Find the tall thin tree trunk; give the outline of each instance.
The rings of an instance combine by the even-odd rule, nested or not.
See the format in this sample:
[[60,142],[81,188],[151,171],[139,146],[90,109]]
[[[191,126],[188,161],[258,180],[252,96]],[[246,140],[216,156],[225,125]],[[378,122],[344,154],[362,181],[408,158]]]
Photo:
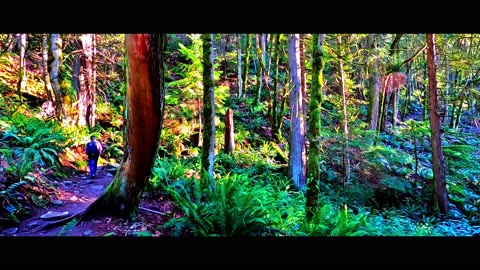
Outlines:
[[392,103],[393,108],[392,115],[392,131],[395,131],[398,120],[398,109],[399,91],[401,90],[397,90],[393,89],[392,94]]
[[202,120],[203,116],[201,112],[202,112],[202,101],[199,96],[197,99],[197,104],[198,112],[200,112],[198,115],[199,126],[198,135],[198,147],[202,147],[203,145],[203,122]]
[[97,79],[96,60],[97,46],[96,42],[97,36],[96,34],[91,34],[91,57],[86,59],[90,62],[89,67],[90,67],[89,72],[89,88],[90,102],[89,113],[87,116],[87,121],[90,128],[93,128],[96,124],[97,114],[96,116],[97,93],[97,89],[96,85]]
[[56,116],[59,121],[62,121],[64,113],[63,106],[63,96],[61,88],[61,84],[63,79],[61,72],[62,60],[62,39],[60,34],[51,34],[51,43],[52,61],[50,65],[50,78],[52,86],[55,96],[55,100]]
[[246,34],[246,42],[245,55],[243,69],[243,77],[244,89],[243,96],[239,97],[242,99],[245,98],[247,90],[248,76],[249,69],[249,65],[251,46],[251,34]]
[[43,71],[42,76],[44,83],[44,88],[47,95],[47,97],[48,101],[53,102],[51,103],[55,102],[53,91],[49,76],[48,67],[48,39],[47,34],[43,34],[42,37],[42,67]]
[[308,149],[307,170],[307,193],[306,204],[307,208],[306,215],[308,220],[310,220],[316,212],[317,208],[319,193],[320,192],[318,182],[321,181],[321,171],[319,167],[321,160],[320,138],[321,122],[321,107],[323,99],[322,87],[323,83],[323,69],[324,65],[323,52],[323,44],[324,34],[313,34],[312,57],[312,81],[310,93],[309,113],[308,122],[309,129],[307,134],[309,139],[310,145]]
[[[423,107],[423,121],[427,120],[428,110],[429,104],[428,106],[429,98],[429,92],[427,88],[429,76],[428,78],[428,65],[425,65],[424,72],[424,86]],[[428,56],[424,53],[426,59],[425,60],[425,64],[428,60]]]
[[[282,138],[282,131],[284,116],[286,108],[287,96],[288,91],[287,91],[291,86],[290,82],[287,82],[283,88],[283,89],[281,97],[280,110],[277,119],[278,119],[276,128],[277,132],[275,132],[275,137],[278,139]],[[288,77],[290,77],[290,74],[288,74]],[[288,70],[286,71],[290,73]]]
[[[380,120],[379,118],[380,124],[380,132],[384,132],[386,131],[386,127],[388,112],[389,102],[391,95],[391,93],[387,90],[389,90],[388,86],[387,86],[382,93],[383,97],[382,98],[381,109]],[[387,80],[391,78],[390,74],[389,73]],[[387,81],[386,81],[386,83],[390,83]]]
[[268,53],[268,44],[267,40],[268,38],[268,34],[262,34],[262,39],[261,43],[262,49],[262,60],[264,68],[264,77],[267,78],[268,78],[269,72],[268,73],[269,64],[268,66],[269,61],[268,60],[270,57]]
[[234,135],[234,126],[233,115],[233,111],[229,108],[226,113],[225,118],[225,133],[224,152],[227,153],[231,153],[233,152],[235,148]]
[[204,140],[201,155],[202,179],[206,180],[208,176],[213,178],[214,161],[215,157],[214,153],[215,141],[215,114],[214,91],[214,70],[213,68],[214,58],[212,42],[213,38],[213,34],[202,34],[201,38],[203,42],[202,49],[203,47],[203,88],[204,86],[203,95],[203,115],[204,123],[203,136]]
[[[344,137],[343,165],[344,171],[344,183],[343,181],[344,186],[349,183],[350,177],[350,173],[349,140],[348,118],[347,109],[347,101],[345,81],[345,74],[344,69],[343,62],[342,58],[339,58],[339,63],[340,86],[342,94],[343,114],[343,118],[342,125]],[[338,47],[339,46],[341,51],[342,42],[340,33],[337,36]]]
[[257,71],[257,87],[255,95],[255,104],[261,103],[260,102],[262,89],[263,87],[263,75],[262,77],[264,70],[263,66],[262,51],[261,47],[262,35],[260,34],[256,34],[256,49],[258,62]]
[[236,34],[237,40],[237,85],[238,87],[237,96],[239,99],[241,98],[243,94],[243,90],[242,71],[242,55],[241,44],[242,46],[241,38],[241,34]]
[[[306,72],[304,50],[305,52],[304,44],[305,34],[300,34],[299,38],[300,46],[300,60],[299,58],[301,69],[301,79],[300,77],[301,83],[301,91],[304,102],[305,104],[306,98]],[[304,109],[303,114],[306,115],[306,106],[304,106]]]
[[407,81],[406,85],[405,98],[405,103],[402,109],[401,116],[401,120],[404,121],[407,114],[409,110],[411,103],[411,98],[413,91],[413,89],[414,85],[412,77],[412,72],[411,65],[407,65],[406,70]]
[[26,66],[25,62],[27,42],[27,34],[19,34],[19,44],[18,42],[19,50],[19,62],[20,60],[19,67],[19,73],[17,87],[17,91],[20,103],[23,103],[23,98],[22,94],[26,89]]
[[451,82],[450,81],[450,67],[448,59],[445,59],[445,66],[444,64],[445,70],[444,68],[445,76],[445,88],[443,101],[442,108],[443,113],[441,119],[441,124],[445,123],[449,116],[448,113],[449,108],[448,104],[448,100],[450,93]]
[[449,210],[449,205],[446,184],[446,177],[444,160],[441,133],[441,124],[440,120],[437,93],[436,64],[436,55],[435,34],[427,34],[427,56],[428,70],[429,92],[430,118],[431,132],[432,158],[432,166],[434,177],[435,200],[439,209],[442,214],[447,214]]
[[291,120],[289,144],[289,177],[292,178],[294,185],[298,190],[302,190],[306,182],[306,159],[305,136],[305,124],[304,115],[302,114],[304,105],[301,90],[301,78],[299,34],[290,34],[289,41],[289,55],[290,83],[291,90],[290,95],[290,116]]
[[274,40],[273,57],[272,55],[273,61],[273,77],[272,75],[273,83],[273,92],[272,97],[273,101],[272,108],[272,115],[271,117],[272,121],[271,126],[273,131],[274,137],[276,136],[277,132],[277,102],[279,97],[278,96],[278,73],[279,55],[279,51],[280,35],[282,34],[274,34]]
[[[82,48],[78,48],[78,51],[75,55],[73,59],[73,70],[72,87],[76,90],[77,94],[77,99],[78,101],[76,105],[75,115],[74,118],[77,126],[82,127],[87,125],[86,118],[88,102],[88,85],[87,80],[85,55],[83,52]],[[81,42],[79,42],[79,46],[81,46]]]
[[386,77],[383,77],[382,80],[381,93],[380,91],[381,99],[379,105],[379,113],[378,118],[379,124],[377,128],[377,138],[380,133],[385,131],[386,129],[386,118],[388,111],[388,101],[390,88],[389,87],[391,83],[389,82],[392,78],[392,73],[386,75]]

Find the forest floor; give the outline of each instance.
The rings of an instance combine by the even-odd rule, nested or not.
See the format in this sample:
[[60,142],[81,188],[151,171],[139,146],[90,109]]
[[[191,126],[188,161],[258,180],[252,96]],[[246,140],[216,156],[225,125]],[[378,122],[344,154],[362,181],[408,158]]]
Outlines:
[[87,172],[78,172],[74,173],[64,180],[59,182],[55,189],[58,199],[54,203],[50,203],[44,208],[39,208],[35,209],[31,217],[22,220],[18,226],[6,229],[1,232],[0,236],[119,236],[136,236],[140,235],[163,236],[168,236],[168,231],[157,228],[166,222],[173,214],[174,208],[170,201],[164,196],[153,196],[147,195],[142,198],[138,213],[137,221],[133,222],[125,219],[108,216],[100,216],[83,218],[74,226],[68,226],[68,222],[59,225],[49,226],[39,230],[38,229],[47,222],[55,220],[42,218],[42,216],[50,212],[54,214],[63,214],[64,216],[72,216],[82,211],[97,199],[113,179],[113,175],[107,172],[103,167],[99,166],[96,179],[90,179]]

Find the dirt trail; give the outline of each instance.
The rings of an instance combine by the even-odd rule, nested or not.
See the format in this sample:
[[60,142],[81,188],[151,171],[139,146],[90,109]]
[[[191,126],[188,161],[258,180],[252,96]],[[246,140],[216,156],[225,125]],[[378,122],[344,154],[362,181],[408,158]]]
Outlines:
[[14,236],[57,236],[61,235],[76,236],[92,236],[102,234],[102,224],[106,221],[111,221],[111,219],[99,218],[93,219],[86,222],[82,221],[69,231],[64,230],[68,228],[64,225],[57,226],[36,231],[35,229],[48,221],[56,220],[54,219],[44,219],[40,217],[50,211],[59,213],[68,212],[68,216],[71,216],[82,211],[97,199],[112,180],[113,176],[101,167],[99,167],[99,172],[96,179],[90,179],[85,172],[74,175],[67,179],[58,182],[56,189],[58,198],[54,203],[50,203],[46,209],[37,209],[35,214],[31,217],[21,222]]
[[140,235],[161,236],[169,236],[169,231],[159,227],[170,219],[173,215],[178,216],[178,211],[167,196],[163,195],[152,196],[147,194],[143,196],[138,213],[136,222],[129,221],[125,219],[109,216],[100,216],[82,219],[79,223],[74,226],[67,226],[68,222],[37,230],[36,229],[50,221],[56,220],[40,218],[50,211],[58,213],[68,212],[68,216],[74,215],[84,210],[100,196],[113,179],[113,175],[99,165],[97,176],[95,179],[90,179],[86,172],[79,172],[70,176],[66,179],[59,181],[56,185],[56,192],[58,200],[48,204],[47,208],[40,208],[35,211],[31,217],[21,221],[19,225],[14,228],[7,229],[10,233],[3,231],[1,236],[106,236],[110,235],[115,236],[136,236]]

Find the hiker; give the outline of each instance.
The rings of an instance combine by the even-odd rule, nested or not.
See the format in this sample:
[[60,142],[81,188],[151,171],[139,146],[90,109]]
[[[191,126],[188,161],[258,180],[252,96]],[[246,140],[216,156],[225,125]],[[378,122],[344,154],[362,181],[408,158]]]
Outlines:
[[103,148],[100,142],[96,140],[96,138],[93,134],[91,137],[91,141],[87,143],[87,144],[85,148],[86,153],[88,156],[88,161],[90,172],[91,179],[94,179],[96,174],[97,169],[97,165],[99,157],[99,156],[102,152]]

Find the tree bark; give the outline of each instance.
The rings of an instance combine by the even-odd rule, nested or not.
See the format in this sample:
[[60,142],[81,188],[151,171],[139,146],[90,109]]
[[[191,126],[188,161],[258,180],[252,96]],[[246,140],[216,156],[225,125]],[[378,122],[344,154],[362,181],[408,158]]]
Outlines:
[[280,34],[274,34],[274,40],[273,57],[272,55],[273,61],[273,73],[272,77],[273,81],[273,90],[272,97],[273,101],[272,108],[272,114],[271,118],[272,120],[271,127],[273,131],[274,136],[275,138],[278,131],[277,130],[277,112],[278,90],[278,74],[279,52]]
[[72,85],[77,94],[76,96],[75,109],[71,113],[73,121],[73,125],[80,127],[88,126],[91,130],[95,125],[96,119],[95,108],[96,110],[96,81],[95,56],[95,34],[82,34],[77,42],[77,52],[74,57],[73,62],[73,76]]
[[87,64],[88,69],[89,95],[90,100],[89,105],[86,117],[89,128],[93,128],[96,124],[96,120],[97,118],[96,114],[97,94],[97,90],[96,85],[97,81],[96,79],[97,75],[96,66],[96,57],[97,47],[96,42],[97,34],[91,34],[86,38],[91,40],[91,45],[88,51]]
[[313,34],[312,57],[312,82],[310,92],[309,114],[308,121],[308,137],[310,144],[308,149],[307,170],[307,193],[306,204],[307,208],[306,215],[309,220],[313,217],[317,209],[319,190],[318,182],[322,179],[320,179],[321,171],[319,165],[321,161],[320,137],[321,123],[321,106],[323,99],[322,87],[323,83],[323,69],[324,65],[323,50],[323,44],[324,34]]
[[[344,183],[343,181],[344,187],[349,181],[350,177],[350,173],[349,140],[348,118],[347,109],[347,99],[345,81],[345,74],[344,69],[343,62],[342,58],[339,58],[338,66],[339,64],[340,86],[342,95],[343,113],[343,120],[342,122],[344,138],[343,164],[344,174]],[[337,40],[340,52],[341,50],[342,42],[340,34],[337,34]]]
[[42,37],[42,65],[43,73],[42,73],[44,84],[44,88],[47,95],[47,99],[51,102],[55,102],[54,95],[52,87],[50,80],[48,69],[48,39],[47,34],[43,34]]
[[227,153],[231,153],[233,152],[235,148],[234,135],[234,125],[233,116],[233,112],[230,108],[226,110],[225,121],[225,133],[224,152]]
[[436,203],[439,209],[442,214],[447,214],[449,210],[449,205],[446,184],[446,177],[442,144],[441,133],[441,124],[440,120],[437,93],[436,64],[436,53],[435,34],[426,34],[427,42],[427,59],[428,71],[429,93],[430,116],[431,134],[432,156],[432,166],[434,177],[434,186]]
[[163,122],[165,92],[164,85],[164,44],[167,39],[166,34],[125,34],[125,43],[127,59],[126,120],[126,124],[124,144],[124,153],[120,167],[111,183],[95,203],[100,206],[99,209],[105,209],[114,214],[132,220],[136,220],[138,208],[144,188],[151,173],[158,147],[159,139]]
[[245,55],[243,69],[243,79],[244,87],[243,96],[239,97],[242,99],[245,98],[247,90],[248,75],[249,69],[249,65],[251,46],[251,34],[246,34],[246,42]]
[[[306,101],[306,74],[305,57],[304,53],[305,49],[304,44],[305,34],[300,34],[299,38],[299,42],[300,46],[299,45],[300,53],[300,57],[299,62],[300,60],[301,74],[301,78],[300,76],[301,84],[301,89],[302,97],[304,100],[304,104]],[[307,114],[306,110],[306,106],[304,106],[303,110],[304,108],[303,114],[305,115]]]
[[202,175],[202,179],[206,179],[208,177],[213,177],[214,161],[215,157],[214,153],[215,139],[215,115],[214,92],[214,70],[213,68],[214,58],[212,42],[213,38],[213,34],[202,34],[201,38],[203,42],[203,115],[204,122],[203,137],[203,145],[201,155]]
[[299,38],[299,34],[290,34],[289,39],[289,55],[290,83],[291,90],[290,95],[290,117],[291,119],[289,145],[289,176],[293,181],[294,185],[298,190],[302,190],[306,182],[306,159],[305,136],[305,122],[303,113],[304,109],[304,105],[301,90],[301,76]]
[[237,86],[238,86],[237,95],[238,98],[241,98],[243,94],[243,90],[242,71],[242,61],[241,38],[241,34],[236,34],[237,38],[237,81],[238,79]]
[[376,47],[375,34],[369,34],[368,39],[368,49],[371,56],[375,58],[373,61],[372,66],[369,67],[368,87],[369,91],[369,101],[367,117],[368,128],[371,130],[376,130],[378,124],[379,102],[379,97],[380,93],[378,85],[377,58],[373,53]]
[[64,113],[63,106],[63,96],[61,88],[62,80],[63,82],[63,77],[61,73],[62,59],[62,39],[60,34],[51,34],[51,43],[52,61],[50,65],[50,78],[52,86],[55,96],[55,100],[56,116],[59,121],[62,121]]
[[256,49],[258,62],[257,73],[257,87],[255,95],[255,104],[259,104],[260,103],[261,93],[263,86],[263,77],[264,71],[262,48],[261,44],[262,40],[262,34],[256,34]]
[[20,59],[19,68],[19,74],[17,86],[17,91],[20,103],[23,103],[23,99],[22,94],[26,89],[26,68],[25,59],[26,55],[27,39],[27,34],[19,34],[19,42],[18,44],[20,53],[19,54],[19,61]]

